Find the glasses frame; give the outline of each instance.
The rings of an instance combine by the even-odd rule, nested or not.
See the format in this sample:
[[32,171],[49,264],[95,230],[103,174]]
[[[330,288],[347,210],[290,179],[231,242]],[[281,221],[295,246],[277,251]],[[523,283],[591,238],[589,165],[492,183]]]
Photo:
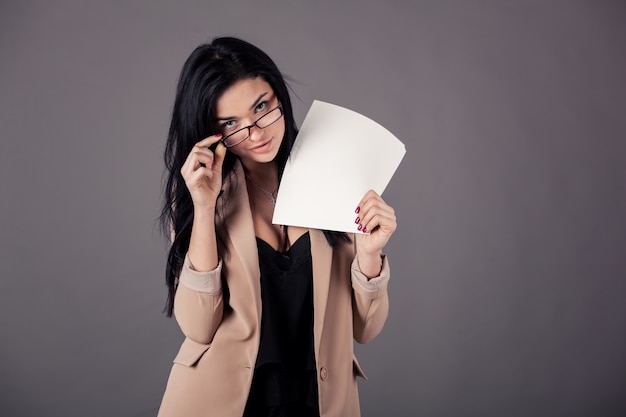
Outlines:
[[[221,141],[226,148],[231,148],[240,144],[250,138],[251,132],[251,127],[256,127],[260,129],[264,129],[270,126],[280,120],[284,115],[281,103],[275,107],[260,117],[252,124],[248,126],[242,128],[222,138]],[[227,145],[225,141],[232,136],[237,134],[242,131],[248,129],[248,135],[243,139],[232,145]],[[277,109],[280,111],[280,115],[277,119],[270,123],[264,126],[261,126],[257,123],[266,117]]]

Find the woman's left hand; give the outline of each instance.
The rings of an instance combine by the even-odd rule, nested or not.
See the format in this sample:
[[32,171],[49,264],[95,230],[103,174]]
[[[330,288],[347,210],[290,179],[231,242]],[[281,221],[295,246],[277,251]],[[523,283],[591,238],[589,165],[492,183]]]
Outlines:
[[374,191],[370,190],[364,196],[356,210],[355,226],[358,231],[365,232],[356,234],[357,255],[359,264],[361,270],[366,276],[371,277],[379,275],[381,266],[381,258],[382,250],[387,243],[397,227],[394,209],[390,206]]

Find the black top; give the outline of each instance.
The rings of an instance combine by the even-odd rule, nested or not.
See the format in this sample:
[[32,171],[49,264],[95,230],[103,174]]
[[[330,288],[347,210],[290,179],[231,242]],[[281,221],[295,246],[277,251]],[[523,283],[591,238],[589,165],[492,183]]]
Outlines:
[[313,281],[309,234],[305,233],[284,253],[275,251],[268,243],[257,237],[261,278],[262,312],[260,345],[250,393],[244,416],[318,416],[318,397],[313,332]]

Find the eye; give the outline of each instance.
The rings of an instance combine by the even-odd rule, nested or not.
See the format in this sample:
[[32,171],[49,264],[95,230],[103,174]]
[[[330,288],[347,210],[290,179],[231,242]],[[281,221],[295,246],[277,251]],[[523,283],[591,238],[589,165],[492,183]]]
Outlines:
[[225,131],[231,130],[236,126],[236,122],[234,120],[230,120],[225,122],[221,125],[222,130]]
[[264,111],[267,107],[267,102],[265,101],[261,102],[255,107],[255,112],[258,113]]

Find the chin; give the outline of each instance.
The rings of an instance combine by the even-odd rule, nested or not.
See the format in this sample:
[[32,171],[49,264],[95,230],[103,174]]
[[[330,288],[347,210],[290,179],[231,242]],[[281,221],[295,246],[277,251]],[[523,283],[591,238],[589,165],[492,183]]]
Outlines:
[[278,152],[271,152],[273,153],[262,155],[254,155],[249,158],[246,158],[257,163],[269,163],[274,161],[276,157]]

